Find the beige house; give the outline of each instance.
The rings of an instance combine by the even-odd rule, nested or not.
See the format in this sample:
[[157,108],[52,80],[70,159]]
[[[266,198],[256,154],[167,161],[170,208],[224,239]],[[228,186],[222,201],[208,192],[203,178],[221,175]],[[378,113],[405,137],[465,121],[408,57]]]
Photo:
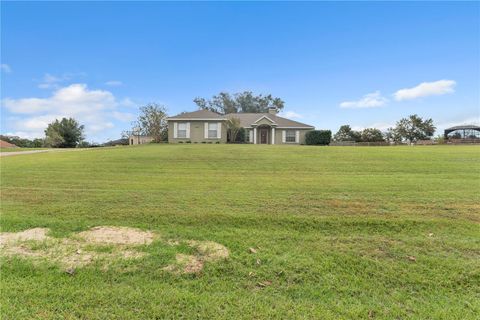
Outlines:
[[246,132],[246,142],[254,144],[305,144],[305,133],[315,128],[312,126],[278,116],[275,108],[271,108],[268,113],[234,113],[225,115],[221,115],[208,110],[200,110],[181,114],[167,119],[168,121],[168,138],[170,143],[188,142],[197,143],[227,143],[227,128],[224,122],[232,118],[238,118],[240,121],[240,126],[244,128]]

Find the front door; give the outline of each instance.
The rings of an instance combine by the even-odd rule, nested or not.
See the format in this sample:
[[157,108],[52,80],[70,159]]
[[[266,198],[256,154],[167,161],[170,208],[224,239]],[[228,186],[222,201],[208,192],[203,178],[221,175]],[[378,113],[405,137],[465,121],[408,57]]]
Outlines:
[[263,144],[267,144],[268,142],[268,129],[261,129],[260,132],[260,143]]

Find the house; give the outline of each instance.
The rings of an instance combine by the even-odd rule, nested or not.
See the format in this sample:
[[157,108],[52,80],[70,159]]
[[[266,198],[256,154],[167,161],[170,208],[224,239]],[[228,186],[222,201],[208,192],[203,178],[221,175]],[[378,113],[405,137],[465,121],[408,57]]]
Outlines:
[[142,135],[137,135],[133,134],[128,137],[128,143],[129,145],[133,145],[144,144],[149,143],[154,140],[154,138],[150,136]]
[[315,130],[313,126],[288,119],[278,116],[276,108],[270,108],[267,113],[235,113],[223,115],[207,110],[201,110],[190,112],[182,113],[176,116],[168,118],[168,137],[169,143],[191,142],[194,143],[227,143],[227,127],[225,123],[228,119],[237,118],[240,120],[240,126],[244,128],[246,132],[246,142],[254,144],[303,144],[305,141],[305,133],[311,130]]

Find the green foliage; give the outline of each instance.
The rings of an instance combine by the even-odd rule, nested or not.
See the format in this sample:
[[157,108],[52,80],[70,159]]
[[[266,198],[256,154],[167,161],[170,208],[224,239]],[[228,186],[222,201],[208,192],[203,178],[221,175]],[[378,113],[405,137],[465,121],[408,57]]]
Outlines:
[[331,137],[332,135],[330,130],[311,130],[313,131],[308,131],[305,136],[305,144],[310,145],[329,145],[331,141]]
[[410,116],[407,118],[403,118],[397,122],[395,128],[389,128],[387,135],[387,138],[393,141],[397,142],[401,142],[405,141],[411,143],[413,143],[419,140],[423,140],[430,139],[433,135],[436,128],[433,123],[433,119],[423,119],[415,114]]
[[337,133],[333,136],[334,141],[351,141],[360,142],[361,140],[361,133],[357,131],[352,130],[350,126],[348,125],[342,125],[339,129]]
[[168,139],[167,114],[167,110],[165,106],[158,104],[154,103],[150,103],[140,108],[140,114],[137,120],[133,125],[137,128],[132,131],[138,130],[140,134],[149,136],[153,137],[154,141],[157,142],[167,141]]
[[227,135],[228,139],[226,139],[230,142],[237,142],[237,136],[241,128],[240,123],[240,119],[236,117],[233,117],[224,122],[227,128]]
[[60,121],[57,119],[53,122],[49,124],[45,130],[46,139],[45,142],[46,146],[50,147],[67,148],[74,148],[83,140],[83,136],[84,126],[79,124],[75,119],[71,118],[62,118]]
[[200,108],[209,110],[221,114],[236,113],[240,112],[249,113],[267,113],[269,108],[274,107],[279,111],[284,108],[284,101],[279,98],[273,97],[271,94],[265,95],[260,94],[256,95],[249,91],[245,91],[240,93],[232,94],[225,92],[221,92],[217,95],[213,96],[210,100],[198,97],[193,100],[196,105]]
[[40,148],[45,146],[45,143],[44,139],[37,138],[32,140],[24,138],[21,138],[17,136],[12,136],[0,135],[0,140],[2,140],[13,144],[19,147],[24,148]]
[[361,141],[364,142],[381,142],[385,141],[384,137],[382,133],[379,129],[373,128],[365,128],[361,133]]

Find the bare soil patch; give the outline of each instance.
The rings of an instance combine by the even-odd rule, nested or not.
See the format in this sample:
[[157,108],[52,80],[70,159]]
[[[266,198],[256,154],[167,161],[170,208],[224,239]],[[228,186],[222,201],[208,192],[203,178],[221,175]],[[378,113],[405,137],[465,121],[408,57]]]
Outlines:
[[87,231],[82,232],[77,235],[82,238],[86,241],[91,243],[102,244],[134,245],[148,245],[152,243],[154,236],[153,232],[145,231],[138,229],[126,227],[115,227],[102,226],[98,227],[95,227]]
[[[149,245],[157,238],[154,232],[125,227],[101,226],[75,234],[68,238],[54,238],[48,236],[49,228],[35,228],[17,232],[10,232],[0,233],[0,247],[2,256],[18,256],[27,258],[35,262],[48,260],[60,265],[67,270],[71,270],[96,262],[102,264],[102,269],[106,269],[115,261],[123,259],[139,259],[149,254],[138,250],[140,246]],[[195,249],[195,255],[177,254],[175,262],[163,268],[164,270],[175,273],[198,273],[203,269],[205,262],[212,262],[228,258],[229,254],[228,249],[221,244],[211,241],[186,240],[187,245]],[[182,242],[175,240],[164,240],[168,245],[177,246]]]

